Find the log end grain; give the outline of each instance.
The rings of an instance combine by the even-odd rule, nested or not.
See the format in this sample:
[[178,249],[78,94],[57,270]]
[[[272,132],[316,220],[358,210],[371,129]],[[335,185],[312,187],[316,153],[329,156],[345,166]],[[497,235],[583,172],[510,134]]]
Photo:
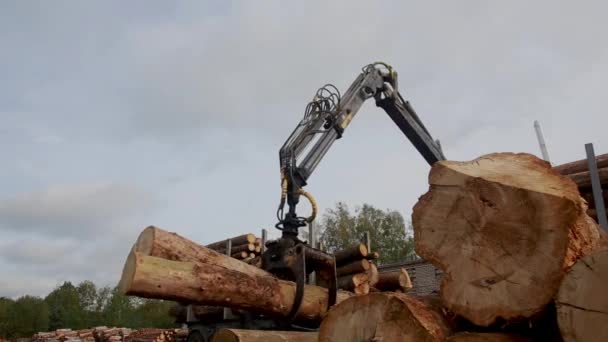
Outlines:
[[406,342],[415,341],[445,341],[451,330],[441,314],[436,312],[424,303],[412,297],[403,294],[391,293],[372,293],[367,295],[352,297],[332,308],[322,323],[319,332],[319,342],[334,342],[349,341],[354,342],[381,341],[402,341]]
[[446,307],[478,325],[488,326],[501,317],[507,320],[536,315],[551,301],[567,268],[578,258],[594,248],[599,237],[596,225],[587,220],[585,202],[579,195],[577,186],[569,179],[552,170],[548,163],[528,154],[496,153],[467,162],[442,161],[435,163],[429,175],[430,189],[415,205],[412,216],[416,252],[444,271],[441,294]]

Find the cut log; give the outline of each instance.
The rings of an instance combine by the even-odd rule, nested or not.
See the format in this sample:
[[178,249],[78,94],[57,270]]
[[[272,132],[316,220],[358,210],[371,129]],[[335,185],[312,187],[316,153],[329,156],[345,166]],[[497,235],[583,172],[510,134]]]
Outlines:
[[[176,234],[171,234],[157,228],[147,229],[142,234],[126,260],[119,286],[121,293],[143,297],[171,300],[179,302],[216,306],[222,306],[253,311],[276,316],[288,315],[295,296],[295,286],[293,282],[279,280],[263,270],[215,252],[202,246],[195,247],[192,242]],[[327,311],[328,290],[315,286],[306,286],[302,304],[298,313],[298,318],[302,319],[319,320]],[[338,291],[338,302],[352,295],[348,292]],[[192,260],[199,260],[199,262],[175,261],[157,257],[159,255],[168,256],[173,259]],[[163,245],[168,248],[156,248]]]
[[220,329],[211,337],[211,342],[293,342],[318,342],[318,332],[312,332],[287,331],[253,330],[228,329]]
[[461,332],[463,333],[458,333],[449,337],[447,341],[450,342],[533,342],[529,338],[518,335],[513,334],[493,333],[477,333]]
[[382,272],[378,274],[378,282],[373,286],[382,291],[392,291],[401,290],[405,292],[413,287],[408,273],[405,268],[401,268],[398,270],[387,272]]
[[379,274],[377,266],[373,263],[370,263],[370,267],[368,271],[367,272],[369,279],[369,284],[370,286],[374,286],[378,283],[379,279]]
[[362,260],[357,260],[345,265],[340,267],[336,269],[337,274],[339,277],[342,276],[356,273],[367,272],[367,269],[368,271],[370,267],[370,263],[369,261],[365,259],[360,259]]
[[353,291],[356,295],[365,295],[370,293],[370,289],[371,289],[369,282],[365,282],[355,287]]
[[[591,186],[591,181],[590,174],[587,170],[583,172],[568,175],[569,178],[576,183],[577,186],[582,188]],[[598,169],[598,173],[601,184],[608,184],[608,167],[604,167],[606,168]]]
[[[252,243],[248,244],[238,245],[232,246],[231,250],[232,254],[236,253],[245,252],[254,252],[256,248],[256,246]],[[226,249],[224,248],[220,248],[222,249],[215,249],[216,251],[220,253],[225,254]]]
[[358,274],[351,274],[340,277],[337,280],[337,287],[341,289],[352,291],[354,289],[358,286],[369,281],[367,273],[360,273]]
[[444,271],[441,292],[444,303],[449,310],[464,317],[477,325],[488,326],[501,317],[507,321],[521,317],[529,318],[541,311],[554,297],[565,272],[577,259],[594,249],[599,239],[598,225],[586,215],[586,203],[579,195],[575,184],[549,167],[548,163],[528,154],[497,153],[481,157],[470,162],[441,161],[434,164],[429,175],[430,190],[420,198],[413,211],[415,249],[420,256]]
[[262,266],[262,261],[260,256],[255,257],[246,261],[249,265],[256,266],[254,267],[261,268]]
[[606,288],[608,284],[608,250],[598,250],[577,261],[565,277],[560,287],[556,300],[559,329],[565,342],[578,341],[608,341],[608,295],[606,295]]
[[319,332],[319,342],[340,342],[397,341],[410,342],[445,341],[451,330],[448,323],[443,316],[441,312],[419,300],[404,294],[390,293],[371,293],[367,295],[351,297],[332,308],[321,324]]
[[205,263],[209,263],[233,271],[248,273],[259,276],[268,276],[269,273],[258,268],[252,267],[238,260],[231,258],[200,245],[175,233],[171,233],[162,229],[152,226],[143,230],[134,246],[134,250],[143,254],[176,261],[187,261]]
[[[588,163],[587,159],[583,159],[578,161],[562,164],[552,168],[562,175],[567,175],[581,172],[588,171]],[[603,154],[601,155],[597,155],[596,158],[597,168],[603,168],[608,167],[608,154]]]
[[370,252],[364,257],[368,260],[375,260],[380,258],[380,256],[379,252]]
[[337,252],[335,255],[335,261],[337,266],[341,266],[350,263],[350,262],[364,258],[368,255],[367,247],[363,244],[359,244],[354,246],[353,246]]
[[235,253],[231,255],[233,257],[231,258],[240,259],[245,259],[249,257],[249,253],[244,251],[236,253]]
[[250,234],[245,234],[235,237],[228,239],[223,240],[206,245],[207,248],[212,249],[225,249],[228,240],[231,240],[231,244],[234,246],[242,245],[247,244],[251,244],[255,243],[257,237],[253,234],[249,233]]

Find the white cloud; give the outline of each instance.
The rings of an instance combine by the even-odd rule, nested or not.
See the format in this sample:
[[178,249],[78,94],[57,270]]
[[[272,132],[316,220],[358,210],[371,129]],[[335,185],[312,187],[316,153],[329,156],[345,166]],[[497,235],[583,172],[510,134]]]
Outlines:
[[147,211],[152,207],[154,200],[152,195],[132,186],[127,186],[114,183],[100,183],[96,184],[56,185],[39,191],[19,194],[12,198],[0,200],[0,224],[5,230],[33,231],[43,235],[60,236],[94,236],[109,233],[115,230],[112,225],[132,215]]

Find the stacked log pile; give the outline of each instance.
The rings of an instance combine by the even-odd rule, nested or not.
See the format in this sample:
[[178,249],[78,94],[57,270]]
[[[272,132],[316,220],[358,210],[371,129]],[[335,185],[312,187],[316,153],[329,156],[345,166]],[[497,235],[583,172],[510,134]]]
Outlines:
[[[577,186],[581,195],[588,202],[588,207],[587,214],[598,222],[596,207],[591,188],[591,181],[589,172],[587,159],[577,161],[564,164],[553,167],[553,169],[561,174],[570,178]],[[604,154],[596,156],[596,162],[601,185],[602,185],[604,205],[608,207],[608,154]]]
[[413,221],[416,252],[445,272],[438,297],[419,298],[402,293],[372,293],[368,295],[351,297],[332,308],[321,325],[318,341],[369,341],[374,339],[396,341],[599,341],[608,340],[608,297],[604,293],[608,278],[608,254],[598,226],[586,213],[587,204],[579,194],[577,184],[550,167],[548,163],[528,154],[498,153],[482,157],[470,162],[440,161],[433,166],[429,178],[430,190],[420,198],[413,211]]
[[188,333],[187,329],[160,329],[149,328],[145,329],[142,329],[135,331],[129,335],[130,336],[123,341],[127,342],[181,342],[185,341]]
[[372,260],[368,260],[369,257],[377,254],[370,254],[365,244],[358,244],[334,253],[336,265],[337,281],[337,287],[344,290],[351,291],[358,295],[368,294],[371,288],[377,281],[378,272],[377,267]]
[[254,234],[248,233],[206,245],[206,247],[222,254],[226,254],[226,246],[229,239],[231,242],[231,256],[237,259],[247,261],[260,256],[263,249],[262,246],[261,238],[255,236]]
[[68,341],[91,342],[126,342],[130,341],[135,342],[184,342],[188,333],[187,329],[146,329],[134,330],[127,328],[121,328],[100,326],[90,329],[77,330],[67,329],[60,329],[50,332],[40,332],[32,336],[31,341],[36,342],[64,342]]

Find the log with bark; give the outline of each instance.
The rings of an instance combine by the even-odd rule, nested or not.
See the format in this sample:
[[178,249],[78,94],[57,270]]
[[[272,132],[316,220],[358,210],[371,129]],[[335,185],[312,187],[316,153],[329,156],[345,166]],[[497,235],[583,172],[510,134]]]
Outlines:
[[367,273],[360,273],[356,274],[350,274],[337,278],[337,286],[338,288],[350,291],[354,290],[357,287],[365,283],[369,283],[369,278]]
[[[237,253],[244,252],[250,253],[255,251],[256,247],[253,243],[247,243],[249,244],[236,245],[231,247],[231,254]],[[225,254],[226,254],[226,250],[225,248],[222,248],[218,249],[213,249],[220,253]]]
[[318,332],[313,332],[287,331],[255,330],[226,329],[220,329],[211,337],[211,342],[318,342]]
[[451,327],[441,311],[413,297],[404,294],[390,293],[371,293],[363,296],[354,296],[340,303],[331,309],[321,324],[319,332],[319,342],[338,342],[399,341],[408,342],[445,341],[451,332]]
[[[241,259],[245,259],[249,257],[249,253],[245,251],[240,252],[234,253],[230,256],[233,258],[241,260]],[[224,253],[218,252],[222,254]]]
[[[289,314],[295,295],[295,283],[278,279],[267,272],[199,245],[174,233],[170,233],[156,227],[148,227],[141,234],[126,261],[119,285],[120,291],[125,294],[149,298],[172,300],[185,303],[195,303],[204,305],[221,306],[253,311],[274,316],[283,316]],[[328,290],[317,286],[306,285],[304,295],[297,318],[308,320],[319,320],[327,311]],[[339,291],[338,302],[350,297],[351,293]]]
[[379,252],[375,251],[377,252],[372,252],[368,253],[365,257],[367,260],[375,260],[380,258],[380,256]]
[[560,287],[556,300],[559,329],[565,342],[578,341],[608,341],[608,296],[606,292],[608,281],[608,249],[595,251],[577,261],[565,277]]
[[207,248],[212,249],[225,249],[228,240],[231,240],[231,245],[235,246],[247,244],[255,244],[257,237],[253,234],[249,233],[245,234],[239,236],[228,239],[223,240],[206,245]]
[[358,244],[337,252],[334,254],[335,258],[336,265],[339,267],[354,261],[359,260],[365,258],[368,254],[367,247],[363,244]]
[[528,154],[498,153],[484,156],[469,162],[440,161],[434,164],[429,175],[430,190],[420,198],[413,211],[414,236],[416,253],[444,271],[441,293],[446,308],[481,326],[488,326],[501,317],[507,321],[521,317],[529,318],[538,313],[550,302],[556,293],[564,273],[577,259],[593,250],[598,243],[599,233],[597,225],[586,213],[586,202],[580,197],[575,183],[551,169],[548,163]]
[[[591,180],[589,171],[583,171],[578,173],[566,175],[580,188],[589,187],[591,186]],[[601,184],[608,184],[608,167],[598,169],[599,180]]]
[[[581,172],[588,171],[588,163],[587,159],[583,159],[577,161],[563,164],[553,167],[554,170],[563,175],[575,174]],[[598,168],[603,168],[608,167],[608,154],[596,155],[596,163]]]
[[382,272],[378,274],[378,282],[373,286],[377,289],[383,291],[395,291],[400,290],[405,292],[412,288],[413,286],[408,273],[405,268],[401,268],[393,271],[386,272]]
[[337,268],[336,270],[338,277],[351,274],[365,272],[369,271],[370,265],[371,264],[368,260],[364,259],[360,259],[362,260],[356,260],[343,266]]

